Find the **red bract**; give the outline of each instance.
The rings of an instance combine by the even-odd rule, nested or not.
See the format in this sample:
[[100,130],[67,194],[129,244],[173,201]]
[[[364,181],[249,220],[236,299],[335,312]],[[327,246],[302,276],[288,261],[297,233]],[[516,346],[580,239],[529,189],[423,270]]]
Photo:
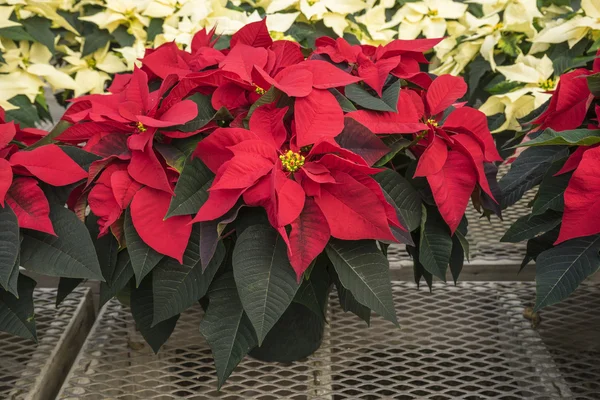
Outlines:
[[[367,238],[390,241],[396,241],[389,225],[400,227],[394,210],[386,201],[380,187],[370,176],[380,170],[371,167],[359,156],[338,146],[325,135],[308,150],[287,141],[285,127],[282,119],[273,118],[276,123],[266,123],[262,119],[265,114],[284,114],[287,109],[277,109],[270,105],[259,107],[250,120],[251,130],[232,128],[218,129],[199,144],[196,153],[216,175],[208,200],[199,211],[194,221],[209,221],[224,215],[242,197],[247,205],[265,207],[271,225],[276,228],[287,241],[290,260],[299,278],[315,257],[322,252],[330,236],[341,239],[354,240]],[[289,240],[285,229],[288,225],[292,228]]]
[[47,145],[28,151],[19,149],[17,143],[33,143],[48,133],[37,129],[22,129],[12,122],[5,122],[4,111],[0,107],[0,204],[3,208],[7,203],[16,215],[21,228],[36,230],[54,235],[54,230],[49,217],[50,207],[45,195],[39,186],[38,179],[53,186],[65,186],[79,181],[87,177],[87,173],[56,145]]

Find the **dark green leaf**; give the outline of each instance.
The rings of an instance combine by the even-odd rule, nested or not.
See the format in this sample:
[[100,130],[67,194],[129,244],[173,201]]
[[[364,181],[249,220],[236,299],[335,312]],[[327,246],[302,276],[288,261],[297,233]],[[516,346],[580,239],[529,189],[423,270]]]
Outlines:
[[503,209],[514,204],[530,189],[541,182],[541,180],[552,163],[568,155],[568,148],[556,146],[542,146],[538,147],[529,148],[523,151],[512,164],[510,169],[507,174],[503,176],[499,182],[503,195],[501,204]]
[[399,221],[411,232],[419,226],[421,219],[421,199],[418,193],[406,179],[396,172],[388,169],[374,176],[375,180],[379,183],[385,193],[387,193],[394,202],[399,211],[401,217]]
[[186,310],[193,305],[206,294],[207,290],[222,262],[225,256],[225,246],[220,242],[213,257],[204,272],[200,263],[199,245],[200,247],[199,227],[195,225],[183,258],[183,264],[167,256],[153,269],[154,311],[153,324],[159,323]]
[[255,225],[247,228],[239,236],[233,252],[233,270],[238,289],[239,295],[245,310],[254,327],[260,345],[268,333],[291,303],[299,287],[295,272],[291,266],[287,254],[287,249],[283,240],[276,230],[269,226],[261,225]]
[[170,144],[156,143],[154,147],[161,155],[165,160],[168,166],[172,167],[180,173],[181,173],[186,161],[187,157],[185,153],[176,147]]
[[463,267],[464,263],[465,254],[459,237],[456,234],[452,236],[452,247],[450,259],[449,263],[450,269],[455,286],[457,282]]
[[539,188],[538,193],[533,204],[532,215],[538,215],[543,213],[547,210],[563,211],[564,207],[564,193],[572,174],[570,173],[565,173],[558,176],[554,176],[562,167],[563,163],[559,161],[554,163],[544,176]]
[[359,122],[351,118],[344,118],[344,128],[340,134],[335,137],[335,141],[343,148],[347,149],[361,156],[371,166],[381,158],[381,157],[389,152],[388,147],[384,144],[380,138]]
[[197,104],[198,113],[195,118],[182,125],[178,125],[168,128],[171,130],[177,130],[183,132],[193,132],[203,127],[213,120],[217,121],[222,120],[231,121],[233,118],[229,112],[224,107],[217,111],[214,110],[211,103],[210,97],[199,93],[195,93],[186,99],[190,100]]
[[590,75],[586,77],[588,85],[588,87],[591,93],[596,97],[600,97],[600,72],[599,72],[592,75]]
[[0,206],[0,285],[9,292],[18,298],[17,285],[17,280],[19,272],[19,251],[20,245],[19,226],[17,218],[13,211],[6,203],[2,209]]
[[401,151],[406,148],[410,145],[411,141],[406,139],[403,135],[385,135],[382,140],[387,147],[390,148],[390,152],[384,156],[374,164],[374,167],[382,167],[389,162]]
[[33,293],[36,283],[33,279],[21,274],[18,278],[18,286],[19,298],[8,292],[0,289],[0,331],[2,331],[28,339],[37,341],[37,337],[35,323],[35,317],[33,299]]
[[135,41],[135,37],[127,32],[127,27],[124,25],[120,25],[117,29],[112,32],[114,38],[120,47],[128,47],[133,45]]
[[600,143],[600,130],[579,129],[556,132],[550,128],[548,128],[535,138],[520,145],[519,147],[529,147],[549,145],[587,146]]
[[250,108],[247,117],[249,119],[253,113],[259,106],[272,103],[280,99],[283,94],[281,91],[274,86],[272,86],[269,90],[260,97]]
[[540,253],[552,248],[558,237],[560,230],[560,225],[553,229],[543,234],[527,241],[526,254],[522,262],[520,267],[519,272],[532,260],[536,260]]
[[63,145],[59,146],[69,157],[83,169],[87,172],[90,166],[93,162],[103,158],[92,153],[85,151],[78,147],[74,146],[69,146]]
[[93,243],[87,228],[77,217],[74,213],[60,205],[50,204],[50,218],[57,236],[32,230],[28,230],[23,233],[23,240],[21,244],[21,263],[24,268],[46,275],[52,276],[74,278],[104,280]]
[[370,94],[368,91],[358,84],[352,84],[345,87],[345,94],[347,98],[360,106],[370,110],[394,112],[398,112],[397,107],[397,102],[401,84],[400,80],[398,80],[384,91],[381,98]]
[[134,274],[129,255],[127,251],[121,251],[118,256],[117,263],[114,270],[106,276],[106,282],[102,282],[100,286],[99,306],[100,308],[115,296],[124,288],[126,288],[131,279],[133,278]]
[[91,213],[86,219],[85,223],[87,227],[95,247],[102,274],[106,280],[109,275],[113,272],[117,263],[119,247],[119,245],[115,237],[110,233],[109,233],[99,238],[100,230],[98,224],[98,218]]
[[328,90],[336,97],[336,99],[340,105],[340,106],[344,112],[350,112],[355,111],[357,110],[355,106],[342,94],[336,89],[332,88]]
[[521,217],[511,226],[500,240],[502,242],[508,242],[517,243],[524,240],[530,239],[557,226],[561,222],[562,214],[548,209],[544,214],[538,215],[528,215]]
[[72,124],[64,120],[60,120],[50,132],[50,133],[39,140],[27,148],[30,150],[44,145],[53,143],[55,138],[62,134],[66,129],[72,125]]
[[486,74],[484,73],[491,71],[491,64],[480,55],[478,55],[469,65],[468,83],[469,91],[469,96],[473,96],[473,95],[478,87],[482,77]]
[[498,82],[492,82],[485,87],[485,90],[492,95],[497,95],[504,94],[525,86],[523,82],[502,80]]
[[408,246],[407,245],[406,249],[413,259],[413,267],[414,281],[420,289],[421,278],[424,278],[428,287],[431,292],[432,288],[433,280],[433,275],[427,271],[419,261],[419,251],[418,247]]
[[494,131],[500,128],[506,121],[506,117],[504,113],[500,113],[496,114],[487,117],[488,124],[490,131]]
[[38,42],[46,46],[51,53],[54,53],[55,49],[54,44],[54,40],[55,36],[51,29],[51,24],[52,22],[48,19],[36,16],[20,20],[21,23],[27,32],[32,37]]
[[232,272],[227,272],[222,275],[212,284],[208,295],[210,300],[208,308],[200,324],[200,331],[211,347],[217,372],[218,385],[219,389],[235,368],[251,349],[257,346],[258,341],[251,323],[242,306]]
[[445,282],[447,268],[449,264],[452,248],[452,239],[447,225],[439,215],[433,208],[425,209],[424,207],[422,216],[419,253],[419,259],[424,268],[433,275]]
[[62,277],[64,278],[60,278],[57,291],[56,304],[56,308],[60,305],[68,295],[72,293],[75,288],[82,282],[84,281],[83,279],[73,278],[66,278]]
[[346,241],[332,238],[326,248],[327,254],[333,265],[343,287],[350,291],[356,301],[376,312],[392,323],[398,325],[393,301],[389,270],[389,264],[387,259],[378,248],[376,242],[372,240]]
[[135,229],[131,217],[129,209],[125,211],[124,226],[124,231],[128,250],[131,261],[132,267],[134,271],[136,279],[136,284],[139,285],[142,280],[159,262],[163,257],[163,255],[154,250],[143,241]]
[[153,285],[152,276],[147,276],[137,288],[132,288],[131,297],[131,311],[137,328],[155,353],[157,353],[164,343],[168,340],[175,328],[179,315],[174,316],[169,319],[152,326],[153,314]]
[[35,38],[34,38],[21,26],[14,26],[10,27],[0,28],[0,37],[16,41],[25,41],[36,42]]
[[147,29],[147,41],[151,43],[152,43],[157,35],[163,33],[163,29],[164,19],[156,18],[151,18],[150,21],[149,25]]
[[172,199],[166,217],[168,218],[174,216],[195,214],[208,199],[208,190],[212,184],[214,175],[206,165],[197,157],[192,159],[191,157],[187,159],[175,188],[175,195]]
[[557,303],[567,298],[579,285],[585,279],[600,269],[600,234],[568,240],[549,250],[542,252],[536,259],[536,300],[535,311],[547,306]]
[[349,290],[348,290],[342,285],[336,272],[333,269],[334,280],[338,294],[338,298],[340,305],[345,312],[351,312],[357,316],[361,319],[366,322],[367,326],[371,326],[370,325],[371,310],[357,301]]
[[[6,112],[6,121],[14,121],[20,124],[22,128],[34,128],[40,120],[37,109],[25,95],[17,95],[8,101],[19,109],[10,110]],[[0,37],[3,35],[0,31]]]
[[98,29],[96,26],[94,30],[91,34],[84,36],[84,42],[82,52],[82,57],[89,55],[102,48],[112,40],[112,36],[107,30],[103,29]]

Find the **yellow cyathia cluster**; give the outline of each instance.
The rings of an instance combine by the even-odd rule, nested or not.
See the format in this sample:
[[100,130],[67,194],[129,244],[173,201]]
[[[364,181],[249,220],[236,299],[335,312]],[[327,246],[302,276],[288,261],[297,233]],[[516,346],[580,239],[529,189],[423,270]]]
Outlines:
[[279,157],[283,166],[284,170],[291,172],[295,172],[304,165],[305,157],[298,153],[291,151],[293,150],[289,150],[285,153],[280,155]]

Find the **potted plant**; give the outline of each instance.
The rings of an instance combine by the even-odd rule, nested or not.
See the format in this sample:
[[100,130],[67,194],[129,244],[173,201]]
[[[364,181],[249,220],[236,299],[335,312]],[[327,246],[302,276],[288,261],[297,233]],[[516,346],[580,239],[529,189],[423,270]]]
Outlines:
[[501,241],[516,242],[527,240],[527,253],[522,264],[522,269],[532,260],[536,260],[536,277],[537,293],[534,311],[562,301],[574,291],[582,281],[596,272],[600,267],[600,210],[598,206],[598,178],[600,131],[600,58],[595,58],[587,67],[577,68],[561,76],[550,100],[525,119],[526,129],[515,137],[520,152],[512,163],[509,171],[499,182],[504,198],[503,206],[510,206],[520,199],[527,190],[537,187],[537,193],[530,205],[532,213],[522,217],[511,226]]
[[[500,160],[484,114],[459,102],[468,89],[463,79],[447,75],[435,77],[421,71],[425,53],[440,40],[394,41],[383,47],[351,45],[343,39],[319,38],[313,51],[291,41],[270,39],[264,20],[247,25],[231,37],[227,48],[217,50],[215,32],[203,30],[194,36],[189,53],[170,43],[147,51],[134,73],[116,76],[106,94],[77,97],[49,139],[84,151],[90,159],[87,180],[71,191],[66,204],[90,229],[102,271],[101,304],[116,296],[130,306],[137,328],[156,352],[175,328],[179,314],[199,301],[206,310],[199,329],[212,348],[220,386],[246,354],[269,361],[292,361],[308,356],[318,348],[322,339],[327,299],[334,285],[343,308],[370,323],[371,310],[397,325],[386,250],[391,243],[404,243],[415,260],[415,279],[430,284],[434,275],[445,281],[448,264],[454,280],[458,278],[468,246],[464,213],[470,199],[486,213],[499,212],[495,162]],[[64,278],[77,278],[65,271]]]

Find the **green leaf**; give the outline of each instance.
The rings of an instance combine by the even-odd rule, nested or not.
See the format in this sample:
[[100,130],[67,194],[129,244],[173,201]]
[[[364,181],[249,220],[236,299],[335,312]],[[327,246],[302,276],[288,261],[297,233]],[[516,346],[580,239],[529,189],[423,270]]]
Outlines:
[[504,113],[500,113],[496,114],[487,117],[488,124],[490,131],[494,131],[500,128],[506,121],[506,117]]
[[422,211],[421,206],[422,201],[420,195],[406,179],[396,172],[388,169],[374,176],[375,180],[379,183],[385,193],[387,193],[394,202],[399,211],[401,218],[401,224],[411,231],[417,228],[420,224]]
[[542,215],[528,215],[521,217],[511,226],[500,240],[502,242],[508,242],[517,243],[524,240],[530,239],[557,226],[561,221],[562,213],[549,210]]
[[69,294],[71,294],[76,287],[85,280],[81,279],[75,278],[60,278],[57,290],[56,307],[60,307],[59,306]]
[[10,26],[12,27],[0,28],[0,37],[1,37],[15,41],[24,41],[36,42],[36,39],[31,36],[22,26]]
[[233,270],[240,298],[247,314],[255,329],[260,345],[267,334],[291,303],[299,287],[295,272],[291,266],[287,254],[287,248],[279,233],[269,226],[255,225],[247,228],[239,236],[233,252]]
[[549,250],[542,252],[536,259],[536,303],[534,311],[559,302],[567,298],[579,285],[582,281],[600,269],[600,235],[595,235],[568,240]]
[[174,146],[170,144],[155,143],[154,148],[161,154],[168,166],[172,167],[180,173],[181,173],[186,161],[187,156],[184,152]]
[[212,184],[214,175],[210,170],[198,157],[194,158],[188,157],[175,188],[175,195],[172,199],[166,217],[167,218],[174,216],[195,214],[208,199],[208,190]]
[[109,233],[99,238],[100,230],[98,224],[98,218],[91,213],[86,219],[85,223],[93,242],[96,252],[102,273],[105,279],[113,272],[116,266],[118,257],[119,245],[115,237]]
[[357,316],[361,319],[366,322],[367,326],[370,326],[371,309],[365,306],[358,302],[349,290],[348,290],[342,285],[336,272],[332,271],[334,276],[334,280],[338,294],[338,298],[340,305],[345,312],[351,312]]
[[231,121],[233,118],[229,112],[225,108],[215,111],[212,106],[210,97],[199,93],[195,93],[186,99],[192,101],[197,104],[198,113],[196,117],[184,124],[175,126],[168,128],[171,130],[177,130],[183,132],[193,132],[203,127],[213,120],[224,120]]
[[135,41],[135,37],[131,34],[127,32],[127,27],[121,24],[117,29],[112,32],[112,35],[117,43],[118,43],[120,47],[128,47],[133,45]]
[[332,238],[326,247],[327,254],[333,265],[343,287],[350,291],[358,302],[374,311],[398,326],[393,300],[388,261],[378,248],[374,240],[347,241]]
[[393,159],[398,153],[409,146],[412,142],[401,135],[385,135],[381,140],[390,148],[390,152],[388,153],[375,163],[373,167],[383,167],[387,163]]
[[4,204],[4,208],[0,208],[0,285],[15,296],[18,297],[17,286],[17,280],[19,272],[19,256],[20,240],[18,219],[8,204]]
[[44,145],[53,143],[55,138],[61,134],[68,128],[72,125],[72,124],[64,120],[60,120],[50,132],[50,133],[39,140],[30,146],[28,146],[28,151],[33,149]]
[[447,225],[434,209],[430,208],[428,212],[424,207],[421,225],[419,255],[419,261],[428,272],[445,282],[447,268],[449,264],[452,248],[452,239]]
[[147,29],[147,41],[151,43],[152,43],[157,35],[163,33],[163,31],[164,19],[156,18],[151,18],[150,21],[149,25]]
[[273,85],[269,90],[260,97],[250,108],[247,117],[248,120],[253,113],[259,106],[272,103],[275,101],[279,100],[283,93]]
[[200,242],[199,227],[195,224],[181,264],[176,260],[166,257],[156,266],[153,272],[154,307],[153,324],[156,324],[182,312],[193,305],[206,294],[207,290],[222,262],[225,256],[225,246],[220,241],[215,253],[207,267],[203,273],[200,261]]
[[153,283],[152,276],[147,276],[137,288],[133,288],[131,294],[131,311],[137,328],[155,353],[156,354],[171,335],[175,328],[179,315],[174,316],[169,319],[152,326],[153,314]]
[[100,308],[115,296],[120,291],[127,286],[131,279],[133,278],[134,274],[128,251],[120,251],[118,257],[117,262],[113,271],[105,276],[107,282],[102,282],[100,286],[99,305]]
[[94,27],[93,32],[87,35],[85,35],[84,40],[82,52],[82,57],[88,56],[96,51],[105,47],[107,43],[111,42],[112,36],[107,30]]
[[[14,121],[20,124],[22,128],[35,128],[40,119],[36,108],[26,96],[22,95],[17,95],[8,101],[19,109],[10,110],[6,112],[6,121]],[[0,37],[3,35],[0,31]]]
[[19,298],[8,292],[0,289],[0,330],[14,335],[33,340],[37,342],[37,337],[35,323],[35,317],[33,299],[33,293],[36,283],[34,280],[24,275],[19,275],[18,280],[18,285]]
[[502,52],[512,57],[517,57],[521,51],[518,46],[525,35],[512,33],[507,35],[503,35],[500,39],[497,46]]
[[564,211],[564,192],[567,187],[572,174],[570,173],[565,173],[558,176],[553,176],[562,168],[563,162],[555,162],[549,170],[545,174],[539,188],[538,193],[533,204],[532,215],[538,215],[542,214],[548,210],[560,211]]
[[419,251],[418,247],[408,246],[406,248],[408,253],[413,259],[413,268],[414,280],[418,288],[420,287],[421,278],[424,278],[428,287],[430,291],[432,290],[433,278],[432,274],[427,271],[419,261]]
[[317,298],[316,290],[312,281],[304,280],[302,283],[293,300],[296,303],[301,304],[310,310],[316,315],[325,319],[324,311],[319,302]]
[[355,111],[357,110],[355,106],[340,92],[336,89],[332,88],[328,90],[336,97],[336,99],[340,105],[340,106],[344,112],[350,112]]
[[297,292],[293,301],[301,304],[308,308],[316,315],[326,320],[325,312],[327,307],[329,294],[331,285],[331,280],[327,266],[329,262],[328,258],[322,252],[311,264],[311,265],[304,274],[304,278],[301,286]]
[[490,82],[494,84],[489,84],[483,89],[492,95],[496,95],[508,93],[512,91],[525,86],[525,83],[520,82],[516,81],[511,81],[503,80],[499,82]]
[[525,149],[512,164],[510,169],[507,174],[500,179],[499,184],[503,194],[501,204],[503,209],[516,203],[530,189],[541,182],[542,177],[554,162],[569,155],[567,147],[549,146],[542,146]]
[[560,225],[543,234],[528,240],[526,250],[526,254],[522,262],[519,271],[520,273],[526,265],[532,260],[536,260],[539,255],[543,252],[547,250],[552,248],[558,237],[560,232]]
[[94,154],[81,149],[81,148],[74,146],[61,145],[60,148],[76,163],[83,169],[87,172],[91,164],[95,161],[102,159],[103,158]]
[[20,20],[21,23],[27,32],[32,37],[38,42],[46,46],[51,53],[54,53],[55,50],[54,43],[55,36],[51,29],[51,21],[48,19],[36,16]]
[[449,263],[450,269],[455,286],[456,285],[464,264],[465,253],[458,235],[452,235],[452,248]]
[[401,85],[400,79],[395,82],[383,92],[381,98],[371,95],[368,91],[358,84],[351,84],[345,87],[345,94],[347,98],[360,106],[370,110],[393,112],[398,112],[397,107],[398,98]]
[[518,146],[519,147],[529,147],[549,145],[588,146],[598,143],[600,143],[600,130],[579,129],[556,132],[550,128],[546,128],[540,135],[533,139]]
[[469,92],[469,96],[473,96],[473,95],[478,87],[482,77],[486,74],[484,73],[491,71],[491,64],[480,55],[478,55],[469,65],[468,82]]
[[208,295],[210,300],[208,308],[200,324],[200,331],[209,344],[212,351],[217,372],[218,388],[220,388],[238,364],[248,353],[252,349],[257,346],[258,342],[252,323],[244,311],[238,293],[232,272],[227,272],[222,275],[212,284]]
[[600,97],[600,72],[593,74],[586,77],[588,85],[588,87],[591,93],[596,97]]
[[124,231],[128,250],[131,260],[132,267],[134,271],[136,279],[136,285],[139,286],[143,278],[160,262],[163,257],[163,255],[154,250],[143,241],[135,229],[131,217],[129,208],[125,211],[124,226]]
[[587,41],[582,40],[571,48],[566,42],[560,43],[553,47],[553,48],[549,55],[550,59],[553,61],[554,73],[555,77],[561,75],[569,70],[569,69],[583,66],[594,57],[592,54],[591,59],[589,59],[583,55],[587,46]]
[[21,244],[21,262],[23,267],[32,271],[51,276],[87,279],[104,280],[94,246],[88,230],[75,214],[61,205],[50,204],[50,218],[57,236],[32,230],[28,230],[23,233],[23,240]]

